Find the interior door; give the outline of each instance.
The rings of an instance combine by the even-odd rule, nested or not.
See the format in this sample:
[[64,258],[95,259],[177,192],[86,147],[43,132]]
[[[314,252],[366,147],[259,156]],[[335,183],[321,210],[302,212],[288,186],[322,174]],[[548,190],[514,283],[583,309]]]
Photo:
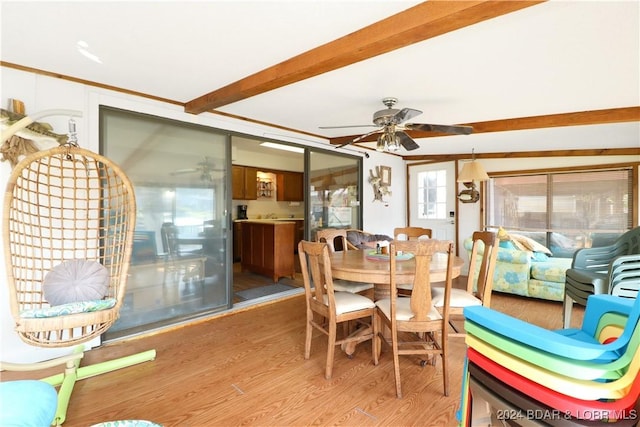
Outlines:
[[456,203],[455,166],[453,162],[425,164],[409,166],[409,193],[408,197],[409,207],[409,226],[418,226],[432,229],[432,238],[456,241],[455,230],[455,209]]

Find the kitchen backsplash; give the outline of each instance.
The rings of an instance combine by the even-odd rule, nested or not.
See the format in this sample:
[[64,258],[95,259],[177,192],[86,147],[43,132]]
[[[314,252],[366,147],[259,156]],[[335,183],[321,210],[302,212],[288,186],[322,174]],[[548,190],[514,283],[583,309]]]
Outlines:
[[233,219],[237,219],[237,205],[247,205],[247,215],[249,219],[256,219],[265,218],[269,216],[277,218],[285,218],[293,216],[295,218],[304,218],[304,206],[303,202],[294,202],[276,201],[275,197],[271,199],[263,198],[256,200],[233,200],[232,205]]

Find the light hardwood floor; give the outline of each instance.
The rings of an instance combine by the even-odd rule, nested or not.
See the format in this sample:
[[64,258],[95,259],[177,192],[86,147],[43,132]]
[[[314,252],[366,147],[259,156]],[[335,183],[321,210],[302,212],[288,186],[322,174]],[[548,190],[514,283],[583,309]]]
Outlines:
[[[360,344],[352,360],[337,350],[332,381],[325,380],[326,337],[314,334],[311,359],[303,360],[305,308],[303,296],[293,297],[147,336],[105,345],[86,354],[82,364],[89,364],[154,348],[157,352],[156,360],[78,382],[72,396],[66,426],[85,426],[109,420],[146,419],[168,426],[306,426],[310,425],[389,426],[411,425],[422,426],[456,426],[455,413],[459,406],[462,370],[465,347],[462,338],[451,338],[450,377],[451,391],[448,397],[442,395],[442,365],[421,367],[414,357],[400,357],[404,399],[395,398],[392,360],[388,351],[384,350],[378,367],[372,364],[370,343]],[[494,293],[492,304],[494,308],[548,328],[559,328],[561,324],[561,304]],[[2,381],[25,376],[21,374],[3,372]],[[574,321],[579,322],[582,310],[578,307],[574,312]]]

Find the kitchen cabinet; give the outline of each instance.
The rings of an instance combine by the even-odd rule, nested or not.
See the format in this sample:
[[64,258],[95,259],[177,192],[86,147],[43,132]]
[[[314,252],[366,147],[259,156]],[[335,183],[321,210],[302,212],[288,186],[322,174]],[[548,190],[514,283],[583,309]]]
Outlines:
[[257,200],[257,168],[237,165],[232,165],[232,199],[239,200]]
[[277,173],[277,201],[301,201],[304,199],[303,172],[298,172],[283,171]]
[[295,222],[287,221],[242,221],[242,242],[241,267],[243,271],[248,271],[272,277],[275,283],[282,277],[289,277],[294,278],[295,270],[293,247],[295,235]]
[[304,220],[293,220],[295,224],[294,250],[294,253],[298,254],[298,243],[302,240],[304,240]]
[[233,226],[233,262],[237,262],[241,260],[242,248],[242,222],[234,221]]

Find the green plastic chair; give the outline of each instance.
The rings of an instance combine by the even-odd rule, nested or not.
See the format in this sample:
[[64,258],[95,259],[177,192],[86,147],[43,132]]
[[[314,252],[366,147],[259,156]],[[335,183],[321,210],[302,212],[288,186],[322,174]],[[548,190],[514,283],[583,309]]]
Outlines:
[[609,269],[611,264],[617,257],[625,255],[640,254],[640,227],[636,227],[620,236],[613,244],[607,246],[581,249],[574,254],[571,268],[566,271],[565,288],[563,307],[563,327],[567,329],[570,325],[573,302],[586,306],[588,296],[609,293]]

